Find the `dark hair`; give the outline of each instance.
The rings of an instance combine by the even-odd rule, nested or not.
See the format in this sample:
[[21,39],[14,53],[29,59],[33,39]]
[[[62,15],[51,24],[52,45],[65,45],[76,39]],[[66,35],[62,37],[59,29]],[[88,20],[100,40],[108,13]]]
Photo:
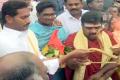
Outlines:
[[[25,80],[29,77],[37,72],[39,74],[38,72],[39,70],[37,67],[33,62],[27,62],[26,64],[26,62],[20,66],[16,66],[15,68],[10,70],[6,72],[1,75],[2,79],[1,77],[0,79],[5,80]],[[37,69],[38,69],[38,70],[34,70]]]
[[96,11],[88,11],[90,12],[86,12],[84,15],[83,14],[81,19],[82,25],[85,23],[91,23],[95,24],[98,23],[102,23],[103,21],[102,16],[103,15]]
[[13,1],[8,1],[3,4],[2,9],[2,23],[5,24],[6,23],[5,16],[8,15],[13,17],[17,15],[17,10],[20,9],[27,7],[28,7],[28,4],[26,2],[22,1],[12,0]]
[[56,9],[55,5],[51,2],[47,1],[42,1],[41,3],[40,1],[36,7],[37,13],[39,14],[45,9],[51,7],[55,10],[56,10]]
[[94,1],[95,0],[86,0],[86,4],[88,4]]
[[[64,1],[66,4],[68,0],[64,0]],[[81,0],[80,0],[81,2],[83,1]]]
[[117,5],[112,5],[111,8],[117,8],[118,13],[120,14],[120,7],[116,6]]

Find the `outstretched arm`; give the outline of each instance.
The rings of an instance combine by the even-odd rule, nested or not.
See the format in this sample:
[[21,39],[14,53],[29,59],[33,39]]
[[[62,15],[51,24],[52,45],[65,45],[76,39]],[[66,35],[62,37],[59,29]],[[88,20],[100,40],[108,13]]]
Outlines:
[[91,80],[96,80],[94,79],[99,80],[105,80],[113,74],[120,64],[117,64],[113,63],[111,64],[107,64],[97,73],[93,75],[88,79]]
[[66,64],[69,60],[74,59],[79,59],[80,61],[84,61],[88,59],[88,54],[93,52],[94,51],[80,49],[76,49],[78,50],[75,50],[71,52],[59,59],[61,65],[62,64]]

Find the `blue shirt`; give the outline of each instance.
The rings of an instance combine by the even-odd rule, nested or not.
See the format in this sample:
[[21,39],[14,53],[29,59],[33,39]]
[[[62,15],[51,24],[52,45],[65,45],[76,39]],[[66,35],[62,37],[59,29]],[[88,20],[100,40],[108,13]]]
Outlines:
[[47,44],[50,38],[52,33],[53,33],[54,30],[59,30],[58,34],[58,38],[62,41],[64,41],[68,36],[68,32],[66,31],[65,30],[62,26],[45,26],[37,22],[33,23],[29,25],[29,29],[31,29],[35,34],[38,40],[38,42],[40,50]]

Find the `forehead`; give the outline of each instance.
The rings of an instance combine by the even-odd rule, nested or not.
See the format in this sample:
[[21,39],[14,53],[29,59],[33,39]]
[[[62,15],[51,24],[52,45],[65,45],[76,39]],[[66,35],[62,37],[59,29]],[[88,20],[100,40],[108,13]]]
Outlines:
[[84,23],[84,27],[101,27],[102,26],[101,23],[94,24],[92,23]]
[[79,0],[67,0],[67,4],[72,3],[70,4],[75,3],[81,3],[83,1]]
[[111,7],[110,10],[117,10],[117,7]]
[[29,15],[30,13],[30,9],[26,7],[27,8],[18,9],[17,11],[17,15],[22,15],[20,16],[25,15]]

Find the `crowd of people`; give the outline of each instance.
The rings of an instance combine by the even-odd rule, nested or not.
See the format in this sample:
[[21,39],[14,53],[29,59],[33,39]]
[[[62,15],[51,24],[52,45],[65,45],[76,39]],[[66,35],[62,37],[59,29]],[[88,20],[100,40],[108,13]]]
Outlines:
[[120,22],[120,0],[5,0],[3,1],[1,0],[0,5],[0,63],[0,80],[120,80],[120,26],[119,28]]

